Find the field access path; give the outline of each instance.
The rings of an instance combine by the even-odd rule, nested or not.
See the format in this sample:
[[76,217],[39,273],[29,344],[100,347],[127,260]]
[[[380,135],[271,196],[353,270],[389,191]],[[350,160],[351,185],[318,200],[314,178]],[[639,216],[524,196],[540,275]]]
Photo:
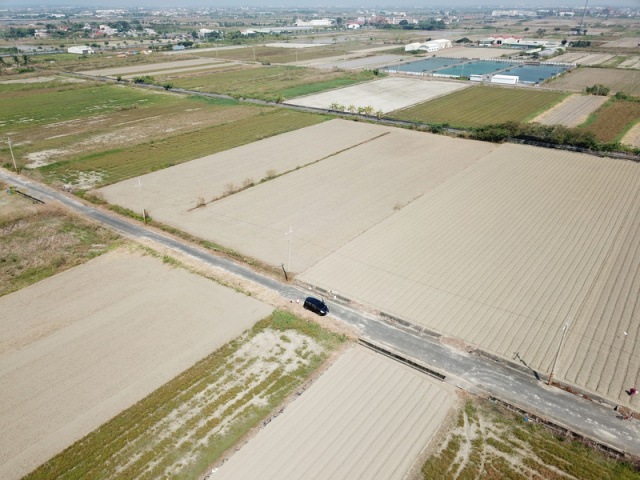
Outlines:
[[[451,347],[430,336],[401,328],[380,319],[335,303],[329,303],[330,314],[359,330],[361,338],[427,367],[446,376],[445,381],[472,393],[489,395],[527,411],[618,451],[640,456],[640,424],[636,421],[629,422],[618,419],[613,406],[589,401],[554,387],[548,387],[542,379],[546,374],[524,369],[512,368],[504,363],[498,362]],[[125,235],[137,239],[146,239],[269,289],[290,300],[306,295],[304,291],[257,273],[226,258],[214,256],[184,242],[162,235],[144,227],[106,213],[55,190],[23,178],[0,168],[0,180],[24,190],[45,202],[58,201],[79,213],[107,225]]]

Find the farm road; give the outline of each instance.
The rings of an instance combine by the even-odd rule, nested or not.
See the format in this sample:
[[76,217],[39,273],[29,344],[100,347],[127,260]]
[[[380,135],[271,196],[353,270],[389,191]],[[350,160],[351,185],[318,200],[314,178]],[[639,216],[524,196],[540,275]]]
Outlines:
[[[362,337],[372,342],[383,345],[401,355],[417,360],[432,369],[448,375],[445,381],[476,394],[488,394],[542,417],[582,435],[621,451],[640,456],[640,426],[637,421],[627,422],[617,419],[612,407],[588,401],[559,389],[546,386],[546,382],[537,379],[537,373],[525,369],[519,370],[486,358],[455,349],[429,336],[408,331],[371,316],[334,303],[329,303],[330,314],[344,322],[359,329]],[[284,298],[291,299],[305,295],[303,290],[286,285],[245,268],[228,259],[214,256],[188,245],[93,208],[50,188],[30,181],[0,169],[0,179],[46,202],[57,200],[81,214],[107,225],[130,237],[150,240],[212,266],[223,269],[241,278],[249,280],[276,292]]]

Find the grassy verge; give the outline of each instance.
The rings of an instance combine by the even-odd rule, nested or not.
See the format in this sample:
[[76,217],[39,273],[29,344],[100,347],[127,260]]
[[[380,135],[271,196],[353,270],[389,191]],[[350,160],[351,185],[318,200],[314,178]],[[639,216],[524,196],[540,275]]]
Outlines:
[[597,110],[591,114],[587,122],[581,125],[580,129],[588,132],[592,132],[597,139],[602,142],[608,142],[620,140],[633,124],[637,122],[640,117],[640,102],[631,100],[624,100],[612,99],[603,105]]
[[324,121],[326,117],[282,109],[265,108],[261,114],[231,122],[134,146],[129,148],[111,150],[49,165],[38,169],[45,181],[76,184],[81,176],[90,174],[99,176],[93,186],[103,186],[222,151]]
[[187,479],[196,477],[291,393],[343,342],[344,338],[323,330],[317,325],[280,311],[276,311],[237,339],[225,345],[186,371],[29,474],[24,479],[176,478]]
[[[98,225],[83,220],[57,207],[47,205],[31,206],[27,200],[16,199],[12,201],[25,203],[24,207],[14,204],[10,212],[4,207],[0,212],[0,296],[10,293],[86,261],[111,249],[119,243],[119,237],[109,230]],[[3,189],[0,195],[7,195]]]
[[554,480],[578,478],[582,480],[625,479],[640,479],[640,475],[633,465],[613,460],[598,451],[564,437],[556,435],[546,428],[486,400],[476,399],[468,401],[460,412],[457,424],[440,446],[438,453],[428,459],[422,469],[423,479],[517,479],[538,478]]

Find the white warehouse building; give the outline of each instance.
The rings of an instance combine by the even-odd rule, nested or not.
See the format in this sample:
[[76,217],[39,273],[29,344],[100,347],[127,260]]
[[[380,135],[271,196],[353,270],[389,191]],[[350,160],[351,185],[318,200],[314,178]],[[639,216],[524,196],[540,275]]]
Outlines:
[[75,54],[83,55],[95,53],[93,49],[91,47],[87,46],[73,46],[68,48],[68,53]]
[[433,52],[437,51],[441,49],[448,48],[452,47],[452,41],[445,39],[440,39],[436,40],[430,41],[423,43],[412,43],[405,46],[405,51],[415,51],[419,50],[429,52]]

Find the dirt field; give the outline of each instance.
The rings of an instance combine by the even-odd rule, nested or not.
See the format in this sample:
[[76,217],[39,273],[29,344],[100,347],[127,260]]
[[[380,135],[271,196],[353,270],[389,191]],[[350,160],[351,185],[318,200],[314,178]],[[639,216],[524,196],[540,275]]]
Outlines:
[[[412,201],[471,165],[496,147],[492,144],[459,140],[430,134],[344,121],[333,121],[216,155],[211,159],[186,163],[178,170],[174,167],[143,177],[144,199],[132,180],[100,190],[108,201],[140,211],[142,200],[153,218],[273,265],[288,264],[288,240],[284,233],[293,228],[290,271],[300,272]],[[280,158],[291,162],[286,169],[325,158],[322,161],[197,209],[187,211],[201,195],[207,200],[219,193],[229,175],[240,175],[234,164],[239,161],[260,164],[256,171],[255,181]],[[456,157],[449,155],[455,149]]]
[[468,86],[459,83],[436,81],[425,81],[412,78],[396,77],[388,77],[382,79],[326,92],[296,98],[285,102],[289,104],[321,108],[329,108],[333,102],[347,107],[351,105],[355,107],[373,107],[374,111],[388,112],[403,108],[463,89]]
[[[228,61],[220,61],[219,63],[200,65],[202,66],[187,67],[183,67],[175,69],[163,69],[161,70],[144,72],[145,75],[153,76],[158,75],[170,75],[179,73],[183,73],[194,72],[201,73],[206,70],[207,71],[218,68],[224,68],[228,67],[233,64]],[[135,77],[139,74],[131,74],[122,76],[122,78],[126,79],[130,79]]]
[[270,313],[271,307],[181,269],[175,269],[156,258],[131,253],[120,249],[0,299],[0,309],[3,313],[3,334],[0,346],[0,429],[5,433],[0,440],[0,476],[5,479],[17,479],[142,398]]
[[567,63],[574,63],[580,65],[590,66],[591,65],[599,65],[605,63],[613,58],[614,54],[602,53],[580,52],[573,52],[564,54],[553,59],[554,62]]
[[150,72],[161,70],[169,70],[178,71],[182,69],[197,66],[217,64],[221,61],[211,58],[198,58],[200,59],[183,60],[150,64],[116,68],[108,68],[97,70],[89,70],[79,72],[88,75],[115,77],[119,75],[136,74],[147,74]]
[[577,68],[571,72],[560,77],[548,83],[549,87],[556,89],[574,91],[584,91],[585,88],[597,84],[601,84],[611,89],[611,94],[615,94],[619,91],[629,94],[636,95],[640,95],[640,76],[638,72],[626,70],[605,68]]
[[636,148],[640,148],[640,122],[633,127],[629,131],[624,137],[621,142],[622,143]]
[[403,479],[432,438],[449,411],[458,402],[449,387],[411,369],[362,347],[352,347],[302,395],[212,474],[211,479],[246,479],[251,478],[274,479],[326,478],[339,479],[365,478],[370,479]]
[[576,127],[587,120],[590,114],[596,110],[609,99],[605,96],[585,95],[571,95],[562,102],[532,120],[532,122],[537,122],[546,125],[560,124],[570,128]]
[[625,48],[634,48],[640,46],[640,37],[625,37],[613,41],[607,42],[602,47]]
[[640,266],[638,231],[640,224],[640,167],[635,163],[512,145],[505,145],[377,225],[297,277],[299,281],[310,283],[425,327],[460,339],[512,360],[515,353],[534,369],[549,373],[562,326],[571,317],[571,325],[556,376],[616,401],[637,406],[640,399],[628,396],[623,390],[640,383],[639,277],[634,273]]

